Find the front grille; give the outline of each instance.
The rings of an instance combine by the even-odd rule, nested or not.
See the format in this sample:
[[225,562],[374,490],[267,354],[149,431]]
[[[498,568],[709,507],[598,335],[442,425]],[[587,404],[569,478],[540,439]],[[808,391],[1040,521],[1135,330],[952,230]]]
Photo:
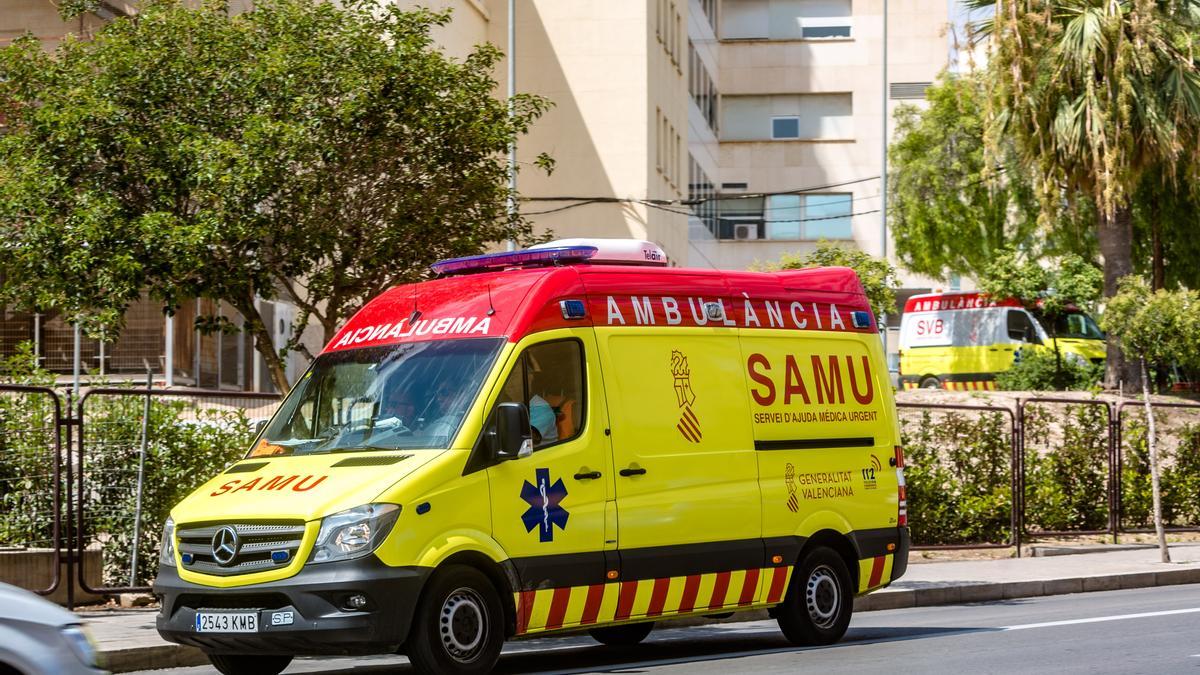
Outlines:
[[[192,526],[178,529],[179,549],[185,568],[200,573],[221,576],[228,576],[268,570],[288,566],[298,553],[306,526],[301,521],[281,524],[247,523],[229,524],[221,523]],[[214,537],[226,526],[232,527],[237,536],[237,545],[233,557],[224,564],[218,561],[214,551]]]
[[279,609],[287,606],[291,603],[286,595],[277,593],[260,594],[236,593],[226,594],[181,594],[177,601],[177,606],[200,610],[262,609]]

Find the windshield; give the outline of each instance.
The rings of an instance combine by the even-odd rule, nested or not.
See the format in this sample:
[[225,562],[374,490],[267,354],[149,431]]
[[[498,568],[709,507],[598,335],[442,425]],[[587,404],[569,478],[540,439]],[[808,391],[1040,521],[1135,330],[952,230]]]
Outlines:
[[342,351],[321,355],[283,403],[249,456],[298,455],[365,450],[444,448],[450,443],[502,346],[502,338],[429,341]]
[[1046,317],[1039,317],[1039,321],[1048,334],[1052,336],[1056,334],[1058,338],[1105,339],[1105,334],[1088,314],[1074,312],[1060,315],[1055,319],[1053,329]]

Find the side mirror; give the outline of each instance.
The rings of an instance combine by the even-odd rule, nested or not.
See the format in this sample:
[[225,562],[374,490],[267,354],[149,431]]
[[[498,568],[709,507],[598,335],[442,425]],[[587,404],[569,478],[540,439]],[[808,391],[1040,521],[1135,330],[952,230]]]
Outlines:
[[524,404],[515,402],[505,402],[498,405],[495,413],[494,428],[491,432],[493,454],[497,460],[506,460],[526,457],[531,454],[533,449],[528,408]]
[[1024,338],[1025,342],[1032,344],[1040,344],[1041,342],[1034,327],[1029,325],[1026,329]]
[[267,426],[269,422],[269,419],[259,419],[252,422],[252,432],[255,437],[259,436],[264,430]]

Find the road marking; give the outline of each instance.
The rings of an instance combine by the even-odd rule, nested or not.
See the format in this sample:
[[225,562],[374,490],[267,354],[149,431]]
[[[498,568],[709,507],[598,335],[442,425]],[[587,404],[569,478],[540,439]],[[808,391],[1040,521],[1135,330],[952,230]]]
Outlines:
[[1130,614],[1105,616],[1088,618],[1026,624],[1003,627],[999,630],[1008,631],[1070,625],[1093,623],[1153,617],[1176,615],[1194,613],[1200,613],[1200,607],[1194,608]]

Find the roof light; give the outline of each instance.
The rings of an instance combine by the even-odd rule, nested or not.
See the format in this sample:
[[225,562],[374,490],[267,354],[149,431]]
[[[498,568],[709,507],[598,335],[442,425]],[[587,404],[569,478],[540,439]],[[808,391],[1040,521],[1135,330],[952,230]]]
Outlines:
[[661,247],[649,241],[633,239],[601,238],[569,238],[532,246],[528,250],[532,251],[552,248],[585,246],[594,247],[598,252],[587,262],[598,263],[668,266],[668,259]]
[[568,320],[581,319],[585,318],[587,313],[585,304],[582,300],[574,299],[560,301],[560,306],[563,318]]
[[854,328],[864,329],[870,327],[870,314],[865,311],[852,311],[852,324]]
[[595,246],[580,246],[556,246],[457,258],[440,261],[430,266],[435,274],[442,275],[503,268],[523,265],[548,264],[563,262],[580,262],[588,260],[595,256],[598,250]]

